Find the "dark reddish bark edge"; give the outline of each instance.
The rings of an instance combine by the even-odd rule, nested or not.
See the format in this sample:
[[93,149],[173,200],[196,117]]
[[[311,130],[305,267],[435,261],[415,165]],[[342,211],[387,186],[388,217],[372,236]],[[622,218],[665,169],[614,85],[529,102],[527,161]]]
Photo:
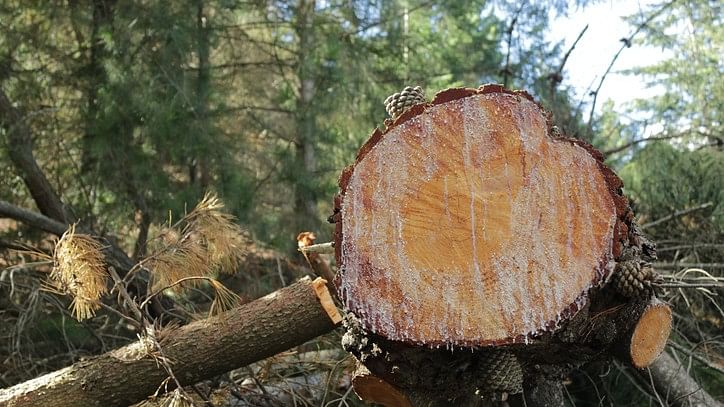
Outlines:
[[[175,375],[182,385],[189,385],[274,355],[331,331],[338,325],[320,303],[321,296],[329,297],[324,280],[305,278],[290,286],[220,315],[159,333],[159,338],[165,355],[169,360]],[[99,356],[84,360],[65,368],[0,391],[0,405],[10,407],[52,405],[58,407],[69,406],[125,406],[141,401],[157,391],[168,375],[140,344],[136,342]]]
[[[608,187],[609,194],[614,203],[617,219],[613,234],[612,250],[613,260],[618,261],[623,253],[623,248],[631,244],[640,245],[638,234],[633,225],[633,214],[629,206],[627,198],[622,194],[623,182],[611,169],[604,164],[604,156],[590,144],[582,140],[554,135],[552,115],[547,111],[526,91],[509,89],[497,84],[485,84],[476,89],[472,88],[452,88],[438,92],[430,103],[415,105],[394,120],[385,120],[385,130],[377,128],[359,150],[354,163],[343,170],[339,178],[339,191],[334,198],[334,213],[329,220],[335,223],[334,239],[336,264],[342,266],[341,251],[343,238],[341,212],[344,196],[355,167],[390,130],[421,114],[430,107],[476,95],[500,93],[524,98],[534,103],[539,108],[547,123],[548,136],[556,141],[567,142],[580,147],[590,154],[596,161],[599,169]],[[607,280],[611,272],[605,268],[610,259],[600,259],[596,275],[590,288],[581,292],[575,301],[559,313],[558,320],[548,322],[544,328],[537,332],[529,335],[520,335],[516,337],[489,343],[470,343],[469,346],[496,345],[511,343],[521,343],[544,332],[552,330],[577,312],[582,298],[588,295],[589,291]],[[335,286],[340,287],[342,273],[338,272],[335,279]],[[427,343],[422,345],[430,346],[445,345]]]

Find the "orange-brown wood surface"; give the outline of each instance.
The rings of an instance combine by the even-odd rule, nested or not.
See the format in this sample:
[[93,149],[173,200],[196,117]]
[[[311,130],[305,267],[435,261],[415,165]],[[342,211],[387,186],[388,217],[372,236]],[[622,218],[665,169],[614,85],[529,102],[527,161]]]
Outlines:
[[666,304],[660,301],[656,300],[646,308],[637,324],[636,325],[631,338],[629,351],[632,365],[637,368],[643,368],[649,366],[661,353],[665,347],[671,331],[672,315],[671,308]]
[[357,315],[367,329],[388,339],[420,344],[470,346],[524,341],[533,334],[550,328],[577,309],[586,299],[585,293],[612,272],[624,203],[616,192],[621,183],[601,162],[594,150],[570,139],[552,139],[546,115],[527,95],[490,87],[479,90],[451,90],[441,93],[431,105],[417,106],[404,114],[384,133],[377,131],[359,153],[357,162],[342,174],[337,208],[339,213],[336,248],[341,271],[336,284],[346,307]]

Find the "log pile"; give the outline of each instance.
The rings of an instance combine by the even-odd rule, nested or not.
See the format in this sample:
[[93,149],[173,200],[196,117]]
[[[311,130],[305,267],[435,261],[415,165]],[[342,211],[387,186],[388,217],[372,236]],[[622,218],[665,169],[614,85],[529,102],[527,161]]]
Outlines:
[[[340,192],[335,199],[335,254],[339,270],[335,283],[346,312],[344,345],[376,379],[387,383],[391,399],[399,399],[394,391],[400,390],[415,405],[445,405],[503,398],[529,388],[528,393],[542,394],[572,368],[592,360],[617,355],[639,368],[649,365],[664,348],[670,330],[671,310],[654,298],[655,274],[648,264],[655,259],[655,247],[639,233],[619,178],[604,164],[602,154],[583,141],[561,136],[543,109],[526,93],[488,84],[477,89],[449,89],[438,94],[431,103],[419,103],[376,130],[359,151],[356,161],[340,175]],[[380,382],[373,380],[355,380],[358,395],[379,394]],[[532,401],[534,406],[554,402],[555,393]]]

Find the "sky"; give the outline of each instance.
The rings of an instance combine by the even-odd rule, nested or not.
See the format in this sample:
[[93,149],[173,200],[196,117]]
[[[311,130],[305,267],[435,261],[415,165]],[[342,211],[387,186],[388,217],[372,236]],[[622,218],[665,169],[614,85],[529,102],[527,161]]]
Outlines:
[[[553,42],[564,41],[562,48],[564,53],[568,50],[582,29],[588,24],[589,28],[576,46],[565,65],[564,74],[564,84],[570,84],[575,88],[578,96],[583,95],[590,86],[592,90],[596,88],[612,59],[623,43],[618,40],[630,35],[635,29],[620,18],[637,13],[654,2],[647,0],[608,0],[587,7],[582,10],[571,10],[568,16],[559,17],[551,24],[552,28],[549,37]],[[662,59],[665,55],[661,49],[633,44],[631,48],[624,49],[604,82],[597,100],[597,113],[605,101],[610,98],[616,103],[616,111],[620,111],[625,104],[636,98],[644,98],[656,94],[656,89],[647,89],[641,79],[635,76],[616,73],[628,68],[650,64]],[[587,96],[585,100],[590,103],[591,97]]]

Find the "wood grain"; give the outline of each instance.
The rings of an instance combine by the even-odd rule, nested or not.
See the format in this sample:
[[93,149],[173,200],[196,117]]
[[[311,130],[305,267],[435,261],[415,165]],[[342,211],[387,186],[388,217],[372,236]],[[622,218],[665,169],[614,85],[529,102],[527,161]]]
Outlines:
[[601,156],[582,143],[550,137],[546,113],[526,95],[497,89],[443,91],[430,106],[416,106],[394,122],[386,132],[377,131],[359,153],[357,162],[343,173],[337,206],[339,223],[336,244],[340,273],[336,284],[346,307],[357,315],[367,330],[392,340],[435,346],[470,346],[519,342],[556,325],[585,303],[587,290],[601,282],[613,270],[616,241],[622,233],[620,220],[625,206],[616,192],[621,182],[601,162]]

